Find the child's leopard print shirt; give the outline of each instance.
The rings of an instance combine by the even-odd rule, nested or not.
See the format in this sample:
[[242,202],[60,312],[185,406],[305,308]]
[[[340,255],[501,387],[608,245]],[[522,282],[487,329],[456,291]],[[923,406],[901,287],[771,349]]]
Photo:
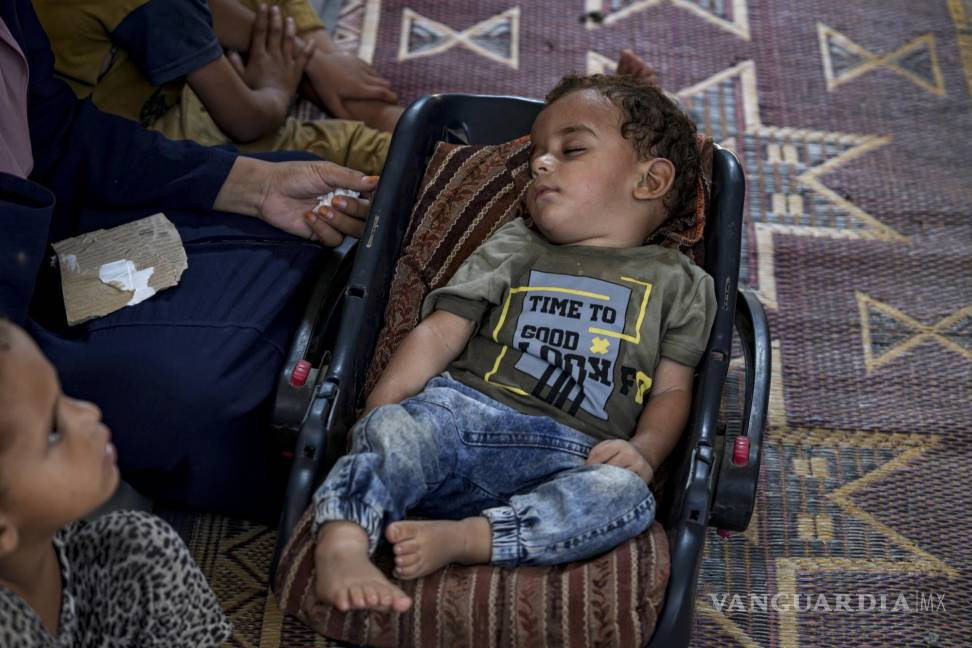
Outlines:
[[230,636],[230,625],[212,591],[182,540],[170,526],[156,516],[140,512],[123,511],[106,514],[91,522],[79,521],[62,530],[55,538],[54,545],[60,562],[63,588],[58,636],[52,636],[43,626],[37,614],[16,594],[0,585],[0,646],[7,648],[42,648],[202,647],[219,645]]

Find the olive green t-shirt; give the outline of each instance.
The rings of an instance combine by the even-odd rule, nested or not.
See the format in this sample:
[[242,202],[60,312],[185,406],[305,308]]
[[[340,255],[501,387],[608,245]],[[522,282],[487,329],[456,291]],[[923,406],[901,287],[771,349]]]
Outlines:
[[545,415],[598,439],[631,438],[650,392],[654,373],[661,356],[694,368],[704,352],[717,306],[712,278],[680,252],[655,245],[633,248],[614,248],[554,245],[528,229],[520,218],[500,228],[464,262],[447,285],[430,293],[423,304],[422,318],[441,308],[477,323],[476,331],[460,356],[447,368],[453,378],[528,415]]

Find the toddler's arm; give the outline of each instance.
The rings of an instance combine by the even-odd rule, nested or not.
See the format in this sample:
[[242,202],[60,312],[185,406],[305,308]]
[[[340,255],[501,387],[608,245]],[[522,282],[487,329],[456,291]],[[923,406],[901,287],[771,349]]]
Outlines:
[[249,58],[244,68],[238,58],[233,64],[224,56],[188,74],[187,80],[209,112],[217,126],[238,143],[252,141],[277,129],[282,123],[308,60],[313,52],[312,43],[300,48],[296,42],[294,22],[289,18],[285,25],[279,10],[273,10],[269,19],[265,10],[258,13],[253,30]]
[[691,404],[691,393],[694,368],[679,363],[663,356],[656,370],[649,399],[642,412],[634,435],[630,441],[615,439],[601,442],[593,448],[587,460],[587,464],[610,464],[630,469],[650,484],[655,471],[674,448],[687,422]]
[[431,378],[440,373],[462,352],[475,330],[475,323],[445,310],[436,310],[411,331],[394,354],[367,400],[365,409],[366,413],[381,405],[399,402],[418,393]]
[[641,415],[634,435],[631,442],[655,471],[666,458],[676,445],[687,422],[691,405],[694,368],[679,363],[666,357],[662,357],[656,370],[649,399]]

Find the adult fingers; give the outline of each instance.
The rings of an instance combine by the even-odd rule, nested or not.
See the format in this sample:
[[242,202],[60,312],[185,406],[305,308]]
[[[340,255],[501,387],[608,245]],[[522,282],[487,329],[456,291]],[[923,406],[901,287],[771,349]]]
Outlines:
[[365,176],[361,172],[329,162],[313,162],[313,168],[324,185],[330,187],[320,193],[325,193],[335,188],[351,189],[361,193],[370,192],[376,187],[378,176]]
[[357,219],[363,220],[367,217],[370,207],[370,202],[369,200],[347,196],[338,196],[333,199],[331,203],[334,210],[340,212]]
[[250,57],[265,52],[268,27],[268,9],[267,5],[261,3],[258,8],[252,29],[250,49]]
[[319,211],[318,217],[323,218],[324,222],[335,230],[340,234],[342,239],[344,235],[350,235],[356,237],[360,237],[364,230],[364,220],[333,209],[324,208]]
[[341,243],[344,238],[344,234],[336,230],[326,218],[311,211],[305,212],[305,221],[310,228],[312,233],[311,240],[318,240],[323,244],[330,247],[335,247]]

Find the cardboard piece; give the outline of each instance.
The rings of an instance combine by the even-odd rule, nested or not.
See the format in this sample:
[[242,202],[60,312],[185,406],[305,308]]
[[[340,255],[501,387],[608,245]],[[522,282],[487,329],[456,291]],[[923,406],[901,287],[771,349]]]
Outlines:
[[160,291],[176,285],[188,265],[180,234],[162,212],[154,215],[109,229],[98,230],[52,244],[59,260],[62,288],[68,324],[75,325],[138,303]]

